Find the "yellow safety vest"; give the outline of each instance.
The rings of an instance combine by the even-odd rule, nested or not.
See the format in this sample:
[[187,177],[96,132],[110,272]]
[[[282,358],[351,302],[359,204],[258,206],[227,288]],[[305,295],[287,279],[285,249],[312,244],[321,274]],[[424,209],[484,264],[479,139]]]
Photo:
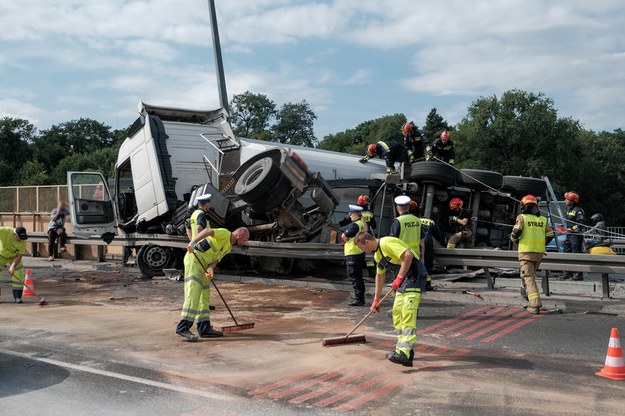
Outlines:
[[541,253],[545,252],[545,239],[547,220],[544,216],[538,216],[526,214],[521,214],[523,218],[523,227],[521,235],[519,239],[518,248],[518,252],[525,253]]
[[[345,256],[352,255],[357,255],[362,253],[363,251],[355,244],[353,236],[351,239],[350,237],[346,243],[345,241],[344,248],[344,254]],[[360,219],[354,223],[358,226],[360,233],[363,229],[363,225]]]
[[[192,240],[193,238],[194,240],[198,233],[198,225],[197,221],[200,214],[204,213],[204,211],[200,209],[196,209],[191,216],[190,221],[191,232],[192,234]],[[208,219],[206,221],[206,229],[210,228],[210,225]]]
[[412,214],[403,214],[397,218],[400,224],[400,232],[399,239],[406,243],[410,248],[415,259],[420,259],[421,220]]

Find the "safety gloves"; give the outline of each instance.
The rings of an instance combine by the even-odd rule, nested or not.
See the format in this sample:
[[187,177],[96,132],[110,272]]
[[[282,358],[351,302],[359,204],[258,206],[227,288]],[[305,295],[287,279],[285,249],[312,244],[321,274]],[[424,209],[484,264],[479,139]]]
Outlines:
[[370,308],[371,313],[380,312],[380,302],[378,298],[374,298],[374,299]]
[[403,277],[398,276],[393,280],[392,285],[392,289],[396,291],[397,290],[399,289],[404,279]]
[[364,164],[365,163],[369,160],[369,156],[367,156],[369,155],[365,156],[359,160],[359,162]]

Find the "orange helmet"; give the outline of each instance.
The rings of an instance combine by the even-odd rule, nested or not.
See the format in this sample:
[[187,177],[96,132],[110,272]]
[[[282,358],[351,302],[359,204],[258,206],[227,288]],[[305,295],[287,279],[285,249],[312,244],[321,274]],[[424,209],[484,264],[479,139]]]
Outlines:
[[449,206],[449,208],[453,210],[457,210],[462,209],[463,205],[463,201],[459,198],[454,198],[450,201]]
[[418,203],[416,201],[412,200],[410,200],[409,205],[409,210],[410,212],[414,212],[418,210]]
[[369,199],[368,195],[363,195],[365,194],[361,195],[360,195],[357,200],[357,205],[366,205],[369,203]]
[[445,141],[449,140],[449,136],[450,136],[448,131],[443,131],[440,136],[440,138],[444,141]]
[[568,193],[567,191],[564,195],[565,200],[571,200],[575,202],[576,204],[579,203],[579,196],[576,192],[570,191]]
[[409,135],[413,132],[414,126],[415,125],[411,122],[407,122],[402,126],[401,130],[404,136],[408,136]]
[[376,153],[377,144],[369,144],[367,147],[367,154],[371,155],[372,154]]
[[524,206],[528,204],[534,204],[538,205],[538,202],[537,198],[533,195],[525,195],[521,200],[521,206]]

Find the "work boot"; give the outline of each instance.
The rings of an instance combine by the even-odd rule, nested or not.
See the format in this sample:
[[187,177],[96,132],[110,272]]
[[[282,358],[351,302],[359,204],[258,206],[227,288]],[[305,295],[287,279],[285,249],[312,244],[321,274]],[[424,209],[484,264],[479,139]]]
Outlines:
[[215,310],[215,306],[211,305],[209,305],[209,310]]
[[198,337],[187,329],[180,331],[176,331],[177,334],[183,337],[188,341],[190,342],[194,342],[198,341]]
[[211,325],[208,330],[198,334],[202,338],[210,338],[221,337],[223,336],[223,332],[215,330]]
[[354,299],[349,302],[348,301],[348,306],[364,306],[365,304],[364,298],[363,300],[355,298]]
[[540,314],[540,306],[536,307],[532,307],[528,306],[526,309],[527,312],[531,314],[536,315]]
[[401,364],[403,366],[409,367],[413,367],[413,361],[409,358],[402,352],[401,351],[399,352],[395,351],[387,354],[387,359],[392,362],[397,364]]
[[427,281],[425,288],[426,291],[433,291],[434,289],[432,285],[431,281]]

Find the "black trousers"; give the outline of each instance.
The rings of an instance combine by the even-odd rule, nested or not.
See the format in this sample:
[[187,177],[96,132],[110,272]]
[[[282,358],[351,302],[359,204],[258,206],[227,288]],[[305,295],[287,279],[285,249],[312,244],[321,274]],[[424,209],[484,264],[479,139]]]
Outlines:
[[58,240],[60,247],[65,247],[67,234],[64,227],[60,227],[58,228],[48,229],[48,250],[49,256],[56,257],[58,254],[55,244],[58,238]]

